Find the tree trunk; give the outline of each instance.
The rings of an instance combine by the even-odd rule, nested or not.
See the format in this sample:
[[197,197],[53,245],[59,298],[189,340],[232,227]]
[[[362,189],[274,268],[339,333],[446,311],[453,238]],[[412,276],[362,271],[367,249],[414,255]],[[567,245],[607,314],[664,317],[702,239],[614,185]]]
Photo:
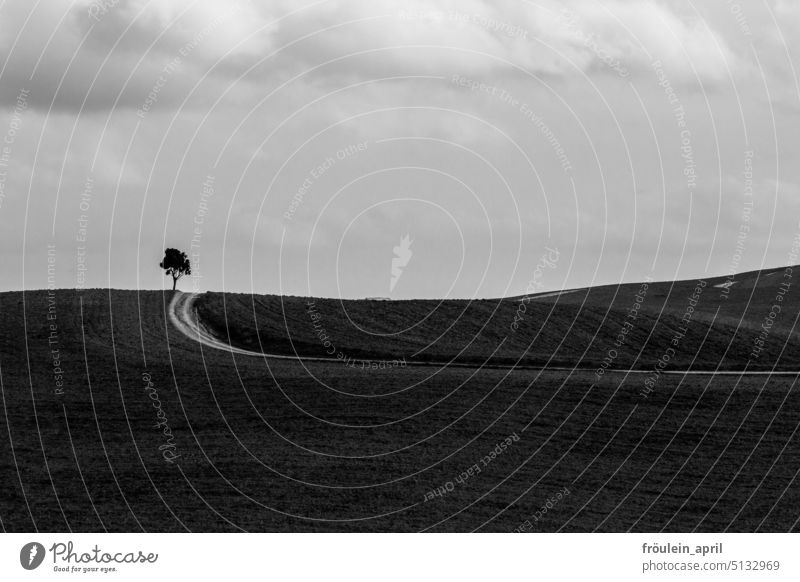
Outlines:
[[177,278],[173,277],[173,291],[175,291],[176,290]]

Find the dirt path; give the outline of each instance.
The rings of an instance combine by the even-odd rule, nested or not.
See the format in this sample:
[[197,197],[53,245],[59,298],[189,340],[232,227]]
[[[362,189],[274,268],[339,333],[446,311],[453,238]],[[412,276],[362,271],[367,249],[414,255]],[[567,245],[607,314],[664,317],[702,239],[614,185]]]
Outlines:
[[[264,353],[232,346],[213,335],[199,322],[193,305],[198,293],[176,292],[169,306],[169,319],[176,328],[187,337],[208,347],[246,356],[286,360],[330,362],[342,362],[336,358],[309,356],[295,356]],[[463,362],[408,362],[407,366],[448,367],[532,370],[539,370],[573,372],[577,370],[584,371],[592,371],[587,369],[552,366],[537,366],[506,364],[474,364]],[[796,376],[800,375],[800,371],[749,371],[745,372],[733,370],[707,371],[691,370],[663,370],[661,374],[684,375],[731,375]],[[603,373],[634,374],[652,374],[652,369],[609,369]]]

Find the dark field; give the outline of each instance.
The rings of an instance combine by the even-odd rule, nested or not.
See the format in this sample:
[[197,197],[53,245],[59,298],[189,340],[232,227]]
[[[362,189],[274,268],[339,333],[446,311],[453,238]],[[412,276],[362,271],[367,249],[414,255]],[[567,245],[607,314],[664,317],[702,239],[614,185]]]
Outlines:
[[[532,531],[795,531],[800,513],[798,428],[800,405],[795,375],[686,375],[677,370],[794,370],[798,359],[796,289],[788,290],[757,358],[749,355],[785,274],[783,270],[738,277],[727,300],[709,279],[684,334],[673,344],[695,282],[651,285],[621,346],[613,344],[641,285],[602,288],[531,300],[515,331],[510,328],[520,301],[380,302],[316,300],[315,307],[333,346],[349,358],[377,361],[405,358],[408,366],[365,370],[338,362],[297,361],[237,355],[205,346],[181,334],[167,320],[172,293],[57,290],[54,320],[48,320],[48,292],[0,293],[3,328],[0,350],[3,414],[0,419],[1,520],[5,531],[513,531],[528,522]],[[214,335],[240,347],[277,354],[326,355],[303,299],[206,294],[196,301],[199,318]],[[595,374],[613,347],[618,351],[608,368],[637,370]],[[57,388],[52,349],[57,349],[64,385]],[[457,361],[460,367],[414,366],[414,362]],[[672,344],[675,350],[657,375],[652,368]],[[50,322],[57,325],[55,341],[48,343]],[[482,362],[526,367],[479,367]],[[536,370],[541,365],[573,368]]]

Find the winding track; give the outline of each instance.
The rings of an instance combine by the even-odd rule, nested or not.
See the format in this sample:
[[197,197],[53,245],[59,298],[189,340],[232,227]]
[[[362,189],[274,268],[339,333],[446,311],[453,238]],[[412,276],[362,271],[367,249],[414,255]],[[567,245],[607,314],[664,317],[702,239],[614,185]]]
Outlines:
[[[296,356],[265,353],[236,347],[222,341],[207,330],[199,320],[192,306],[199,293],[187,293],[176,291],[167,311],[172,325],[187,337],[200,343],[205,346],[235,354],[254,357],[285,360],[330,362],[341,363],[338,358],[313,356]],[[477,368],[501,369],[542,370],[572,372],[581,369],[572,367],[489,364],[474,364],[463,362],[407,362],[408,366]],[[686,370],[663,370],[661,374],[684,375],[726,375],[799,376],[800,371],[744,371],[728,370],[722,371]],[[652,369],[615,369],[607,368],[604,373],[643,374],[652,374]]]

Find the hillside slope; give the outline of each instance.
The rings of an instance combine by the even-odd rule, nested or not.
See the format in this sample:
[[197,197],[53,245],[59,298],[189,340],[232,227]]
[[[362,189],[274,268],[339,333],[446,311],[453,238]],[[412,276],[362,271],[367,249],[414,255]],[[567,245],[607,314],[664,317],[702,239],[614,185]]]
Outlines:
[[[512,531],[533,518],[547,499],[568,487],[569,495],[535,524],[534,531],[790,531],[798,527],[800,457],[798,443],[800,396],[793,376],[748,375],[720,376],[665,374],[649,387],[649,374],[597,373],[642,286],[625,284],[530,299],[515,329],[511,329],[520,301],[373,302],[314,300],[311,318],[306,299],[205,293],[196,300],[202,320],[234,343],[276,352],[327,355],[318,331],[349,358],[430,360],[556,362],[574,369],[413,366],[366,369],[342,363],[254,357],[207,347],[175,329],[168,316],[174,293],[157,291],[69,290],[0,293],[0,471],[4,487],[0,502],[0,526],[7,531]],[[667,369],[725,366],[741,368],[773,303],[783,271],[742,274],[724,300],[715,280],[708,281]],[[652,366],[671,344],[696,283],[651,284],[611,367]],[[796,290],[790,286],[754,367],[796,366]],[[430,498],[450,482],[454,490]],[[508,438],[512,444],[490,456]],[[477,464],[482,471],[461,477]]]
[[565,366],[595,369],[603,367],[649,369],[664,361],[674,369],[719,370],[794,370],[800,366],[797,324],[800,307],[800,289],[792,287],[792,268],[741,274],[731,283],[722,277],[699,281],[662,282],[598,287],[499,300],[397,301],[344,300],[210,293],[200,295],[194,303],[201,323],[217,337],[237,347],[268,353],[307,356],[341,355],[348,359],[423,361]]

